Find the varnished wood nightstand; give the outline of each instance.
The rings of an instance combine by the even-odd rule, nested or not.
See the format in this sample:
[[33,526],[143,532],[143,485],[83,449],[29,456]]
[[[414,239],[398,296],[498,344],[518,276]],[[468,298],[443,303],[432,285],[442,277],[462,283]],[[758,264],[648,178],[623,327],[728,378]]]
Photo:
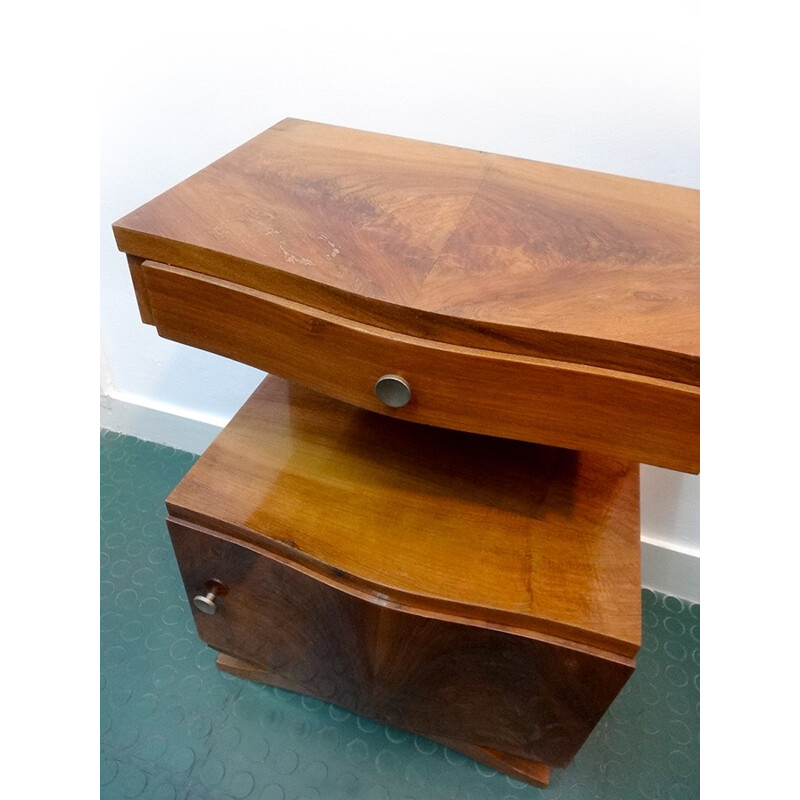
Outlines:
[[220,668],[307,694],[442,741],[527,781],[545,783],[549,767],[567,764],[631,673],[640,639],[638,462],[693,472],[699,471],[698,198],[697,191],[287,119],[114,224],[117,244],[127,254],[142,317],[168,338],[237,359],[272,373],[168,499],[170,532],[201,637],[221,653]]

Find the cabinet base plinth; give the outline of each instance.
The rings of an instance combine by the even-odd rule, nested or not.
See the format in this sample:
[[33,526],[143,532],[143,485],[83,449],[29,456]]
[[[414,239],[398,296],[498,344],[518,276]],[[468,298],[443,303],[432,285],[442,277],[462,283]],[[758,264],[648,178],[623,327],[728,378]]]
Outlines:
[[[461,752],[471,758],[509,776],[542,788],[549,785],[550,769],[547,765],[537,761],[522,758],[494,749],[441,737],[427,736],[432,740],[452,749]],[[303,690],[269,671],[251,663],[220,652],[217,658],[217,666],[220,670],[245,679],[304,694]]]

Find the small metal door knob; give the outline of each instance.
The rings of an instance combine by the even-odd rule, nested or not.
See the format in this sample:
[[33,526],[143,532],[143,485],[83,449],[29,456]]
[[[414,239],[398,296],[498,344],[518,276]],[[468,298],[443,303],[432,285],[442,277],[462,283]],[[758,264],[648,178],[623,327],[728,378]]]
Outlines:
[[374,389],[376,396],[386,405],[393,408],[399,408],[404,406],[409,402],[411,395],[410,385],[400,376],[392,374],[388,374],[379,378],[376,383]]
[[193,599],[194,606],[200,611],[207,614],[212,615],[216,613],[217,609],[215,602],[217,595],[217,590],[215,587],[213,590],[209,591],[205,594],[198,594]]

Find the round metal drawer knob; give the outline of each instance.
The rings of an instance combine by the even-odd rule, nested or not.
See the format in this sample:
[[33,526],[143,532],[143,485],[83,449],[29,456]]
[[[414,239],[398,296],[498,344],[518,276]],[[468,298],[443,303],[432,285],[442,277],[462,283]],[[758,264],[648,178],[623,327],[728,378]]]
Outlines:
[[376,396],[386,405],[393,408],[399,408],[404,406],[409,402],[411,395],[411,390],[409,384],[401,377],[397,375],[390,374],[380,377],[377,381],[374,388]]
[[193,599],[194,606],[200,611],[207,614],[212,615],[216,613],[217,609],[215,602],[217,595],[216,589],[206,593],[205,595],[201,594],[196,595]]

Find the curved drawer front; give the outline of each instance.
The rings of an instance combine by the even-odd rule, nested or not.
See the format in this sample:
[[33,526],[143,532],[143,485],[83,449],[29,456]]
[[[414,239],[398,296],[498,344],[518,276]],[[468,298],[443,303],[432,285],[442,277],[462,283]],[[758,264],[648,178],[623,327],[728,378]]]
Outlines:
[[[294,381],[360,407],[416,422],[466,431],[612,455],[629,460],[690,472],[699,472],[699,388],[612,371],[429,341],[348,320],[281,298],[187,270],[144,261],[139,286],[141,305],[161,336],[222,355]],[[384,395],[406,401],[402,383],[410,390],[406,403],[396,408],[381,401],[375,393],[376,382],[387,374],[399,380]]]
[[274,684],[341,705],[357,713],[428,736],[450,737],[557,766],[567,765],[633,671],[633,659],[609,657],[476,626],[457,624],[399,611],[344,593],[262,553],[217,533],[170,517],[168,526],[189,600],[206,595],[210,581],[225,586],[212,614],[193,608],[199,636],[211,646],[265,670]]

